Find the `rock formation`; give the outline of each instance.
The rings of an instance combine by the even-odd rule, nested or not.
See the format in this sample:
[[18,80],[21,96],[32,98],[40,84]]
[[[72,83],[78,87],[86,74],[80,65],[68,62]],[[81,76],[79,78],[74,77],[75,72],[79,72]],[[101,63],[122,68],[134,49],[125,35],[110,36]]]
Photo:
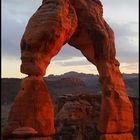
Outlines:
[[55,122],[56,134],[54,138],[54,140],[66,140],[64,139],[71,140],[98,140],[99,138],[99,136],[96,126],[98,122],[99,117],[101,100],[100,95],[99,96],[86,94],[82,94],[78,95],[67,95],[59,96],[56,101],[55,104]]
[[21,88],[17,96],[16,97],[11,109],[8,120],[8,126],[4,129],[3,136],[6,137],[20,137],[39,136],[47,136],[52,135],[55,133],[54,124],[54,112],[52,103],[46,87],[42,77],[41,76],[35,77],[37,76],[30,76],[32,77],[28,77],[23,80]]
[[[70,95],[67,94],[62,96],[57,97],[56,101],[55,102],[55,122],[56,134],[54,138],[54,140],[66,140],[64,139],[71,140],[99,140],[100,135],[102,140],[107,139],[119,140],[123,138],[125,140],[127,140],[132,139],[132,135],[130,133],[126,134],[125,133],[121,134],[122,133],[116,134],[107,134],[102,135],[97,129],[97,126],[99,121],[101,102],[101,95],[93,95],[88,94]],[[138,115],[138,107],[136,104],[137,101],[138,104],[138,99],[132,98],[134,97],[129,97],[132,103],[136,105],[133,106],[134,110],[134,114],[135,118],[135,125],[139,124],[137,119]],[[136,130],[133,131],[134,140],[138,140],[138,128],[135,127]]]
[[34,133],[25,133],[20,137],[36,135],[41,136],[51,135],[54,133],[53,118],[53,107],[44,84],[43,80],[40,80],[45,74],[46,69],[50,62],[53,56],[57,54],[65,43],[68,43],[72,46],[80,50],[87,59],[96,66],[100,76],[100,81],[102,85],[102,103],[100,117],[97,129],[103,134],[100,138],[100,140],[115,140],[113,139],[123,140],[125,136],[128,140],[132,140],[131,132],[134,126],[133,117],[133,111],[132,106],[127,96],[124,83],[119,69],[119,62],[115,59],[116,51],[115,53],[114,34],[112,30],[103,18],[103,10],[101,2],[98,0],[43,0],[42,4],[30,19],[27,25],[21,41],[21,58],[22,62],[21,67],[21,72],[28,75],[28,76],[23,83],[9,115],[8,125],[4,131],[4,137],[15,136],[15,130],[21,130],[23,126],[24,128],[29,126]]

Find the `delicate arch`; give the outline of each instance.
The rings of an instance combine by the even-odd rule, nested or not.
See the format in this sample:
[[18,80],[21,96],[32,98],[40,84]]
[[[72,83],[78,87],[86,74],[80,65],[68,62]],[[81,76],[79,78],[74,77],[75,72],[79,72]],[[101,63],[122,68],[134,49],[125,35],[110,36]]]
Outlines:
[[[48,92],[45,88],[44,83],[42,79],[45,74],[46,69],[50,62],[53,56],[55,56],[60,50],[63,45],[67,42],[74,47],[80,50],[85,57],[92,63],[96,66],[99,73],[100,79],[102,86],[102,104],[100,116],[100,120],[98,124],[98,130],[103,134],[100,140],[114,140],[116,136],[119,139],[124,139],[125,135],[121,135],[122,133],[126,133],[128,139],[131,140],[133,139],[131,134],[129,134],[133,129],[134,125],[133,118],[133,113],[132,106],[127,96],[124,83],[121,74],[119,70],[119,62],[115,58],[116,52],[115,54],[114,34],[112,30],[103,18],[103,11],[101,2],[98,0],[43,0],[42,5],[30,19],[27,25],[23,36],[21,42],[21,61],[22,59],[21,72],[26,74],[30,77],[24,78],[22,86],[26,89],[23,94],[22,87],[19,93],[11,110],[9,117],[8,125],[4,131],[4,136],[12,136],[16,128],[21,127],[28,126],[35,129],[34,135],[42,136],[51,135],[54,131],[53,112],[53,108],[49,97]],[[38,111],[34,116],[30,110],[25,114],[26,107],[33,104],[34,105],[30,107],[35,110],[40,110],[41,116],[47,116],[47,123],[49,126],[42,124],[46,123],[46,118],[42,117],[41,119]],[[34,97],[35,94],[38,98],[33,98],[35,102],[41,106],[36,106],[27,97],[28,94],[30,94]],[[41,97],[48,100],[44,100],[43,104],[40,102],[36,102]],[[41,109],[47,104],[47,109]],[[18,112],[20,117],[17,117]],[[14,114],[15,110],[17,114]],[[29,114],[30,118],[27,118]],[[26,101],[26,104],[23,102]],[[35,133],[37,130],[37,134]],[[116,133],[117,135],[113,135]]]

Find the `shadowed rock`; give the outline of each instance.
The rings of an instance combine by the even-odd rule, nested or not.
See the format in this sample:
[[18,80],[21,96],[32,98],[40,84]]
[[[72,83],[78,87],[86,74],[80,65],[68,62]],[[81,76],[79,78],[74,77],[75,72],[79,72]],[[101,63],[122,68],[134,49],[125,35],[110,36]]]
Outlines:
[[101,140],[133,140],[133,137],[131,133],[127,133],[123,134],[110,134],[102,135],[100,139]]

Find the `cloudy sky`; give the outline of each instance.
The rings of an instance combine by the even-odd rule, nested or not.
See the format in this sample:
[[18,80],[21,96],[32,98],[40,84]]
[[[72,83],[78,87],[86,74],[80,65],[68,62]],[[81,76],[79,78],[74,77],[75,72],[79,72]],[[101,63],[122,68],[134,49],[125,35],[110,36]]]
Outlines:
[[[117,57],[121,64],[120,68],[121,72],[130,73],[138,73],[138,15],[138,0],[101,0],[103,4],[104,14],[105,19],[113,29],[115,33],[115,41],[116,45]],[[2,0],[2,77],[25,77],[25,75],[20,73],[20,63],[21,65],[20,56],[20,40],[24,31],[26,25],[28,21],[31,16],[36,10],[40,5],[42,0]],[[96,74],[98,73],[95,66],[94,66],[86,60],[79,51],[72,47],[66,44],[62,49],[58,55],[53,58],[47,70],[46,75],[53,74],[62,74],[66,72],[73,71]]]

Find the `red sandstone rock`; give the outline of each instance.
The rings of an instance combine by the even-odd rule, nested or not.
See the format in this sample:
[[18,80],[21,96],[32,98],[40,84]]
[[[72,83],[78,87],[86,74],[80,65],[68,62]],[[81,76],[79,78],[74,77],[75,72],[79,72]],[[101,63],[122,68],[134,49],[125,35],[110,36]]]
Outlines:
[[96,127],[97,119],[99,115],[99,106],[98,106],[100,101],[94,99],[98,99],[95,96],[87,94],[81,94],[79,95],[67,95],[59,96],[56,101],[55,108],[55,114],[56,112],[55,119],[56,134],[54,138],[54,139],[69,140],[92,140],[90,139],[98,140],[99,138]]
[[[103,91],[102,104],[100,117],[100,121],[98,127],[98,131],[105,133],[130,132],[133,128],[133,113],[132,106],[128,98],[125,90],[125,86],[119,69],[119,62],[115,58],[116,55],[114,39],[114,34],[112,30],[109,26],[105,21],[103,17],[103,10],[101,2],[98,0],[43,0],[43,2],[39,9],[36,12],[30,19],[27,26],[24,34],[21,41],[21,60],[22,58],[21,72],[30,75],[45,75],[45,71],[51,60],[60,50],[64,44],[68,42],[72,46],[80,50],[87,59],[96,66],[99,73]],[[8,126],[5,130],[5,134],[10,135],[15,128],[26,126],[34,128],[40,135],[49,135],[54,133],[53,118],[53,107],[44,85],[43,81],[33,78],[29,78],[23,85],[24,91],[20,91],[17,97],[10,113],[9,119]]]
[[30,19],[26,27],[26,29],[21,41],[21,60],[22,58],[21,72],[26,74],[33,75],[45,75],[45,73],[46,69],[50,62],[51,58],[57,54],[65,43],[69,40],[71,36],[74,32],[77,25],[77,19],[75,11],[73,7],[69,2],[69,0],[56,0],[58,1],[52,0],[45,0],[41,6]]
[[[96,129],[99,122],[100,109],[101,103],[101,95],[92,95],[86,94],[76,95],[72,94],[74,95],[66,95],[60,96],[56,99],[55,110],[56,116],[55,114],[56,134],[58,135],[57,137],[58,139],[62,138],[62,140],[67,138],[67,140],[80,140],[75,136],[79,135],[82,140],[99,140],[99,133]],[[128,132],[129,133],[123,132],[125,133],[111,134],[105,134],[101,136],[102,139],[111,140],[121,140],[121,138],[125,140],[133,139],[132,135]],[[134,99],[130,97],[133,103],[136,102],[138,102],[138,99]],[[137,131],[135,130],[133,134],[135,134],[133,136],[137,135],[139,133],[138,129]],[[121,128],[121,125],[116,123],[116,127],[120,125]],[[105,122],[107,119],[108,118],[104,118]],[[136,105],[133,107],[135,108],[138,106]],[[136,115],[136,111],[135,113],[134,117]],[[134,140],[138,139],[136,138],[134,138]],[[110,116],[109,116],[110,118],[112,117]],[[127,117],[128,116],[124,117],[127,118]],[[102,126],[103,128],[105,127],[103,126]],[[111,125],[110,128],[112,128]],[[135,129],[137,129],[136,126]],[[130,121],[128,124],[129,125]],[[74,118],[73,116],[74,114]]]
[[[114,93],[112,92],[110,96],[111,97],[107,97],[107,95],[103,95],[102,100],[101,110],[99,122],[98,126],[98,130],[104,133],[108,133],[123,132],[128,132],[132,131],[134,127],[133,114],[133,110],[131,105],[127,96],[120,96],[116,93]],[[107,94],[106,92],[105,94]],[[115,96],[117,97],[114,97]]]
[[[112,30],[109,26],[105,21],[103,17],[103,13],[102,4],[97,0],[88,1],[79,0],[75,1],[71,0],[74,7],[75,8],[78,20],[78,25],[76,31],[72,37],[71,38],[69,44],[79,49],[83,54],[91,63],[95,64],[99,73],[103,91],[102,104],[99,124],[97,129],[101,132],[105,133],[128,132],[132,131],[134,126],[133,117],[133,111],[132,106],[127,96],[127,94],[125,90],[125,86],[120,72],[119,69],[119,63],[115,58],[116,55],[114,39],[114,34]],[[84,22],[87,21],[89,22]]]
[[122,134],[106,134],[101,136],[100,139],[101,140],[133,140],[133,137],[131,133],[126,133]]
[[[17,133],[17,129],[24,127],[25,128],[30,127],[33,128],[35,133],[34,134],[39,136],[46,136],[54,134],[55,131],[54,126],[54,114],[53,107],[48,91],[42,78],[40,77],[33,77],[33,76],[24,79],[20,90],[11,109],[8,120],[8,124],[3,133],[4,137],[10,137],[14,133],[15,135],[15,130]],[[25,134],[29,135],[31,134],[31,136],[33,135],[32,131],[30,134],[28,133],[29,129],[27,130]],[[24,130],[25,133],[25,129],[24,128]],[[22,135],[23,137],[23,132]]]
[[[57,118],[60,122],[61,121],[68,119],[67,120],[75,121],[81,119],[79,120],[83,120],[85,119],[88,123],[88,121],[91,122],[94,120],[91,118],[90,119],[90,114],[91,116],[93,115],[93,111],[92,107],[87,101],[81,100],[79,101],[69,101],[63,105],[62,109],[59,112],[56,117],[56,120]],[[89,119],[86,119],[87,118]]]
[[[102,89],[103,89],[102,102],[101,109],[100,118],[98,126],[98,130],[103,133],[115,133],[130,132],[134,129],[133,110],[132,105],[126,93],[124,82],[123,83],[122,78],[119,69],[116,65],[110,65],[109,63],[105,64],[105,63],[98,67],[98,68],[100,72],[100,79],[103,86]],[[104,69],[102,67],[103,65]]]

